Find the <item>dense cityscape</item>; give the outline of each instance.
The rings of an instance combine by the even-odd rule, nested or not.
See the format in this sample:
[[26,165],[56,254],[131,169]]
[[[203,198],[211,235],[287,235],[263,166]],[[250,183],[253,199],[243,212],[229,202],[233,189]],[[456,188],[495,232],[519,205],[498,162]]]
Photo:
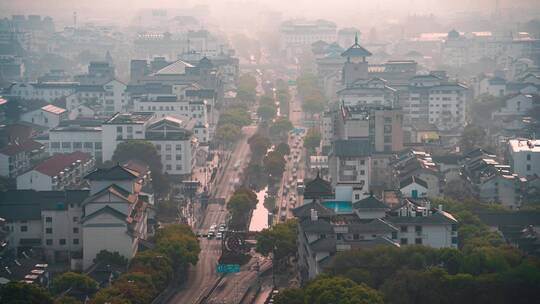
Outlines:
[[282,0],[94,1],[0,1],[0,303],[34,304],[312,304],[535,303],[540,296],[540,138],[540,40],[540,3],[533,1],[480,0],[476,1],[383,0],[370,4],[352,0],[287,2]]

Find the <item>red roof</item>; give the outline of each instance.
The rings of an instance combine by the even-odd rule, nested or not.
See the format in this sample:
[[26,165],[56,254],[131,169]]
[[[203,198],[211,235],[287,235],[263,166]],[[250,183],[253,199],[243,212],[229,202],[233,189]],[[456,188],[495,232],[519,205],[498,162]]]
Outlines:
[[85,153],[78,151],[68,154],[57,154],[43,161],[35,166],[33,170],[37,171],[51,177],[59,175],[61,171],[70,166],[75,162],[79,160],[83,163],[87,161],[92,157],[89,153]]
[[1,149],[0,150],[0,154],[9,155],[7,156],[12,156],[22,152],[31,152],[35,150],[39,150],[43,148],[42,144],[36,141],[32,140],[27,140],[22,143],[18,143],[16,142],[9,144],[5,147]]

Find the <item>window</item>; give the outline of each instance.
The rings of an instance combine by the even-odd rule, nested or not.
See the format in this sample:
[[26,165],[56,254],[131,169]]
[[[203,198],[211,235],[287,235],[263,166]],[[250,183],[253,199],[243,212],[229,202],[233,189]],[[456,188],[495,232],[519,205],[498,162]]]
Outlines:
[[46,245],[50,246],[53,245],[53,240],[51,239],[46,239]]
[[365,160],[360,160],[360,165],[365,165]]
[[422,226],[417,226],[419,225],[415,226],[415,232],[422,232]]
[[65,245],[66,243],[66,239],[60,239],[59,241],[59,245]]
[[46,234],[52,234],[52,228],[46,228]]
[[408,230],[408,226],[402,226],[400,227],[401,231],[402,232],[407,232]]
[[339,233],[336,234],[337,240],[342,240],[343,238],[343,234]]
[[165,157],[166,160],[171,160],[172,158],[173,157],[169,154],[168,153]]
[[27,232],[28,231],[28,227],[26,226],[21,226],[20,228],[21,232]]
[[355,240],[359,240],[359,234],[353,234],[353,239]]
[[73,148],[76,149],[81,149],[82,147],[82,142],[74,142],[73,144]]
[[392,233],[392,239],[397,239],[397,233],[398,232],[394,231]]
[[51,148],[55,149],[59,149],[60,147],[60,143],[58,142],[51,142]]
[[456,237],[452,237],[452,244],[457,244],[458,242],[458,238]]
[[363,175],[361,176],[365,175],[365,170],[360,170],[360,175]]
[[180,154],[178,154],[175,156],[176,160],[182,160],[182,155]]
[[76,234],[80,233],[79,232],[79,228],[75,227],[73,229],[73,233]]
[[73,217],[73,221],[74,223],[78,222],[78,217]]
[[62,148],[65,149],[70,149],[71,147],[71,142],[62,142]]
[[391,133],[392,131],[392,125],[384,125],[384,133]]
[[384,136],[384,143],[391,143],[392,141],[392,137],[390,136]]
[[45,220],[47,223],[51,223],[52,221],[52,217],[46,217]]
[[84,148],[91,149],[93,148],[93,143],[91,142],[84,142]]
[[453,232],[456,232],[457,230],[457,225],[456,224],[452,224],[452,228],[451,226]]
[[123,131],[123,130],[121,126],[117,126],[117,131],[118,133],[122,133]]
[[172,170],[172,166],[168,164],[167,166],[166,164],[166,170]]
[[418,244],[416,245],[422,244],[422,238],[416,238],[415,240],[415,244]]
[[165,150],[167,151],[171,151],[171,145],[170,144],[166,144],[165,146]]
[[325,239],[326,238],[326,234],[320,234],[319,237],[321,239]]
[[96,150],[98,150],[102,149],[102,143],[100,142],[95,142],[94,145]]
[[400,240],[400,244],[403,245],[407,245],[408,243],[408,239],[407,238],[403,238]]
[[529,164],[526,165],[526,170],[529,171],[531,171],[531,165]]
[[176,151],[181,151],[181,145],[179,144],[177,144],[175,148],[176,148]]
[[178,171],[182,170],[182,165],[176,165],[176,170],[180,170]]
[[155,146],[157,151],[158,149],[158,154],[161,149],[161,145],[160,144],[156,144]]
[[390,117],[384,117],[384,123],[392,123],[392,118]]
[[79,244],[79,240],[80,239],[76,238],[74,239],[73,240],[73,245],[78,245]]
[[360,195],[359,194],[355,194],[355,200],[359,200],[360,199]]
[[133,131],[133,127],[129,126],[127,128],[127,132],[130,133],[134,132]]
[[531,155],[529,154],[528,153],[526,157],[529,162],[531,159]]

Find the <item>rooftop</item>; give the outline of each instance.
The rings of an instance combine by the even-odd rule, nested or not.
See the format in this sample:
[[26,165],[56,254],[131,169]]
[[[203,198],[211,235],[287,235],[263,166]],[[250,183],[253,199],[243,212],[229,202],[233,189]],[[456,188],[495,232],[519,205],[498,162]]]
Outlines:
[[522,139],[511,139],[513,140],[509,140],[509,145],[513,153],[526,152],[540,153],[540,140]]
[[58,176],[67,168],[77,163],[84,163],[91,159],[92,156],[90,154],[77,151],[72,153],[66,154],[56,154],[45,160],[37,164],[32,170],[34,170],[51,177]]
[[67,111],[67,110],[56,106],[51,104],[44,106],[41,109],[44,111],[55,114],[61,114]]
[[355,42],[351,47],[341,54],[344,57],[367,57],[372,55],[373,54],[358,44],[358,37],[356,34],[355,38]]
[[0,150],[0,154],[11,156],[24,152],[36,152],[42,150],[44,146],[40,143],[36,141],[32,140],[27,140],[22,143],[15,142],[8,145],[1,149]]
[[118,164],[114,166],[109,168],[99,168],[88,174],[85,178],[91,180],[109,180],[107,181],[116,180],[131,180],[136,179],[139,175],[137,172],[124,167]]
[[154,116],[154,112],[134,112],[130,113],[118,113],[114,114],[111,118],[107,120],[104,124],[142,124],[150,120]]

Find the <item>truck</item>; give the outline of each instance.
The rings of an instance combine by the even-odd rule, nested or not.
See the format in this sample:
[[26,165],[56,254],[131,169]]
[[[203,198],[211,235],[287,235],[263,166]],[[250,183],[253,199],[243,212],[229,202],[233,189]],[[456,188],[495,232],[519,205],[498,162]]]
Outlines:
[[304,181],[302,179],[298,179],[297,182],[297,191],[299,194],[303,194],[305,188]]

